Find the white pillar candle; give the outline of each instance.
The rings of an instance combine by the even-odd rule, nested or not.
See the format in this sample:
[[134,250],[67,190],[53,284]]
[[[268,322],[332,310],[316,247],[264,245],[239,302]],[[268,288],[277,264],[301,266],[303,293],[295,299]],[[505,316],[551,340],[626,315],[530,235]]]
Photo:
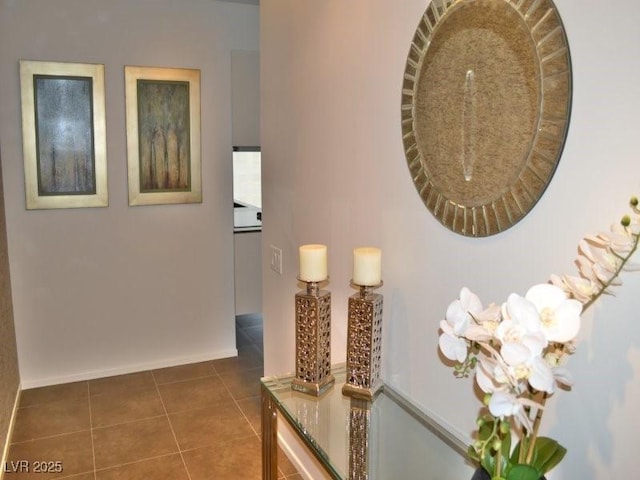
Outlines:
[[303,245],[299,247],[299,276],[300,280],[308,282],[320,282],[327,279],[327,246],[318,244],[311,244],[307,245]]
[[354,284],[362,286],[372,286],[381,284],[381,249],[373,247],[360,247],[353,250],[353,275],[352,280]]

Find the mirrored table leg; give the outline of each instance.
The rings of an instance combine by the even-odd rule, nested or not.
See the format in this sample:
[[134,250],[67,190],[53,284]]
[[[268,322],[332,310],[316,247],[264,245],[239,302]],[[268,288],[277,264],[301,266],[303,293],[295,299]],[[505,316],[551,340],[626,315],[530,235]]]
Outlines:
[[262,384],[261,389],[262,415],[261,414],[262,429],[262,462],[263,480],[277,480],[277,408],[266,387]]

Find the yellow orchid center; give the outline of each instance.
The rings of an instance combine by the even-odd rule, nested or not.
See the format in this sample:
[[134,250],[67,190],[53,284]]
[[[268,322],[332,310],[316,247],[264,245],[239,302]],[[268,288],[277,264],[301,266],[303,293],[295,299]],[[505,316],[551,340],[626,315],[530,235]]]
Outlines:
[[520,364],[514,368],[514,374],[517,379],[526,379],[530,378],[531,370],[528,365],[524,364]]
[[540,314],[542,324],[546,327],[550,327],[554,325],[556,321],[555,311],[549,307],[545,307]]

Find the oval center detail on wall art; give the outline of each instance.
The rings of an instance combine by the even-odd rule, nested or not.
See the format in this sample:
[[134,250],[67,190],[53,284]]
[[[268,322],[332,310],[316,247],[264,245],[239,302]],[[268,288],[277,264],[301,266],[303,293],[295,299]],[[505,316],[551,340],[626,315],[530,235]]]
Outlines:
[[401,111],[404,150],[414,184],[425,205],[439,221],[454,232],[467,236],[484,237],[506,230],[524,217],[542,196],[554,173],[562,152],[569,124],[572,90],[572,77],[569,47],[560,16],[552,0],[432,0],[421,18],[410,47],[404,74]]

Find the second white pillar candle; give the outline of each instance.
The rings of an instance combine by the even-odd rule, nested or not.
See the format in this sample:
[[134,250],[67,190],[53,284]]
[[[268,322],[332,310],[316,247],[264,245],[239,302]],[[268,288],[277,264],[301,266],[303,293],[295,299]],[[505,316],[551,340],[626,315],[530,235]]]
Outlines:
[[352,280],[354,284],[362,286],[373,286],[378,285],[382,282],[381,273],[381,249],[373,247],[360,247],[353,250],[353,275]]

